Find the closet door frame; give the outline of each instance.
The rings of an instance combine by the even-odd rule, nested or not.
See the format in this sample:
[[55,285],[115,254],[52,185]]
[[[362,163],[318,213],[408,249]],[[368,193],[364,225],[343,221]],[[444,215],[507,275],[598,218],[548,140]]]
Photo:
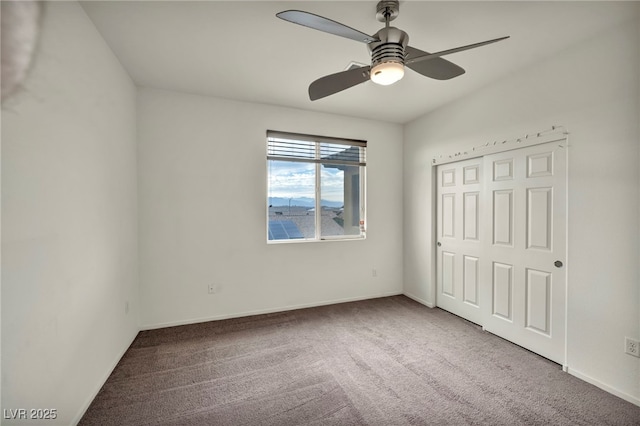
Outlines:
[[[534,137],[528,137],[498,144],[489,144],[473,149],[468,152],[436,157],[433,161],[432,174],[433,181],[432,198],[433,202],[432,207],[432,229],[430,265],[430,271],[432,286],[430,285],[432,306],[441,306],[440,300],[444,296],[438,292],[441,277],[442,257],[438,245],[441,239],[440,221],[442,220],[441,210],[439,206],[442,189],[438,183],[444,178],[438,174],[443,170],[459,168],[467,160],[474,159],[481,162],[484,168],[488,167],[482,157],[488,157],[494,154],[531,147],[544,144],[557,145],[556,149],[561,149],[564,173],[563,189],[564,205],[561,210],[560,217],[564,217],[564,224],[559,229],[563,233],[564,245],[561,253],[553,253],[562,262],[562,266],[558,267],[553,271],[560,279],[564,288],[560,298],[563,305],[561,311],[563,316],[562,321],[562,333],[555,333],[562,336],[562,351],[556,350],[556,355],[551,357],[555,362],[561,363],[565,371],[567,358],[566,343],[568,292],[568,269],[566,263],[568,248],[568,181],[568,134],[563,131],[543,134],[538,134]],[[470,321],[478,323],[484,327],[482,319],[487,316],[486,312],[482,318],[469,317]],[[482,208],[482,216],[490,215],[491,211],[485,204]],[[480,188],[483,194],[480,198],[486,201],[484,181]],[[484,305],[481,309],[489,309],[486,304],[491,302],[483,300]],[[486,281],[488,275],[481,273],[482,279]],[[462,313],[453,312],[464,317],[464,309]],[[462,199],[458,196],[458,205]],[[541,355],[545,356],[547,354],[541,351]],[[485,173],[483,179],[488,178]],[[460,263],[460,258],[455,260]],[[487,235],[491,231],[486,230]],[[458,267],[458,273],[462,270]]]

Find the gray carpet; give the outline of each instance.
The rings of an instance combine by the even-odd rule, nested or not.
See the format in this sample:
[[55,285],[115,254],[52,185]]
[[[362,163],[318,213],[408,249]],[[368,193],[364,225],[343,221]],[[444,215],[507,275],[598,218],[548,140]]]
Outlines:
[[640,408],[562,372],[558,365],[488,333],[478,327],[440,309],[429,309],[403,296],[386,298],[142,332],[137,337],[81,420],[80,425],[443,425],[640,425]]

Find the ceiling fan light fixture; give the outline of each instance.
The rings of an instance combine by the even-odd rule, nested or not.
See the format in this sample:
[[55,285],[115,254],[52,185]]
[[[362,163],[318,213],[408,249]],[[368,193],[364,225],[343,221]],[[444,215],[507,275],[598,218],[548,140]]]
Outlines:
[[399,62],[382,62],[371,68],[370,77],[374,83],[385,86],[393,84],[402,79],[404,75],[404,65]]

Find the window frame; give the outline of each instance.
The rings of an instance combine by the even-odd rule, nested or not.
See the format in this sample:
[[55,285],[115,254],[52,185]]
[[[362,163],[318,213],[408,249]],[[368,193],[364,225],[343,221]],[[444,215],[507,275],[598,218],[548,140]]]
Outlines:
[[[366,175],[366,155],[367,141],[353,139],[268,130],[266,131],[267,173],[266,204],[267,208],[266,221],[266,238],[268,244],[297,243],[331,241],[349,241],[366,239]],[[304,238],[269,239],[270,189],[270,165],[270,161],[314,163],[315,168],[314,201],[314,237]],[[358,234],[329,235],[322,236],[322,173],[323,165],[346,166],[358,166],[358,211]],[[312,158],[305,155],[300,156],[274,155],[271,150],[274,139],[313,143],[315,148],[315,152]],[[355,162],[352,156],[344,156],[348,159],[329,160],[322,157],[321,150],[323,145],[344,145],[350,147],[358,147],[358,158]],[[346,179],[342,190],[346,194]],[[348,201],[343,198],[343,209]]]

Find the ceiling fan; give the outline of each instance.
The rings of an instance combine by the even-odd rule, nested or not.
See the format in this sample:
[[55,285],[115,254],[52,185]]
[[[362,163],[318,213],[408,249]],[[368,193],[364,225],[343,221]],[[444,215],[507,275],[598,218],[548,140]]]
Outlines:
[[309,87],[309,96],[312,101],[334,94],[369,80],[381,85],[390,85],[400,80],[404,75],[405,66],[425,76],[440,80],[450,79],[465,73],[464,69],[442,58],[442,56],[482,46],[509,38],[508,36],[433,53],[429,53],[409,46],[407,33],[388,24],[399,15],[399,0],[384,0],[377,3],[376,19],[386,26],[371,36],[333,20],[304,11],[290,10],[281,12],[275,15],[284,20],[328,33],[365,43],[369,49],[371,56],[371,65],[357,67],[323,77],[313,82]]

